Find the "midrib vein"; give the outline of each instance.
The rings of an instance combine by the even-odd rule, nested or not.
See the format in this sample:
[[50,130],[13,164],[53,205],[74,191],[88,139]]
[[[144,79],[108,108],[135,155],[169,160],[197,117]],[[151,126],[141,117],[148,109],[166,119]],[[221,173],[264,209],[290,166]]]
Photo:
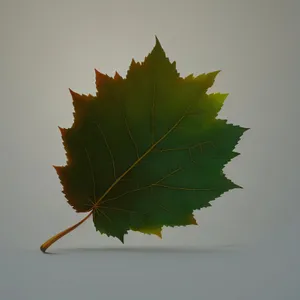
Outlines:
[[167,132],[158,140],[153,144],[151,146],[148,150],[131,165],[124,173],[117,178],[114,182],[105,192],[94,204],[92,209],[94,209],[96,206],[97,208],[99,204],[107,195],[118,183],[123,178],[140,162],[160,143],[163,140],[175,129],[184,118],[186,116],[186,112],[187,112],[191,105],[189,105],[186,111],[183,115]]

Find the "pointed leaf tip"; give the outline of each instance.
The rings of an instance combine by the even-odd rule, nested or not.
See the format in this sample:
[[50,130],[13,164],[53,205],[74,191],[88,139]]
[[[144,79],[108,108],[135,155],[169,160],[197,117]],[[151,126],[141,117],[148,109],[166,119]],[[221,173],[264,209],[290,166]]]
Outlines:
[[102,76],[100,75],[104,76],[104,74],[99,71],[95,68],[94,70],[96,75]]
[[114,79],[116,80],[123,79],[119,74],[118,72],[115,72]]
[[198,225],[197,221],[196,220],[193,215],[194,214],[191,215],[189,221],[190,219],[190,224],[193,225]]
[[130,68],[137,66],[138,64],[133,57],[130,64]]
[[194,73],[190,74],[183,79],[187,80],[193,80],[194,78],[194,74],[192,74]]
[[198,75],[195,79],[204,89],[208,89],[209,88],[213,85],[217,75],[220,73],[220,70],[218,70],[213,72],[207,73],[205,75],[205,73]]
[[106,74],[100,72],[96,69],[93,70],[95,70],[96,84],[97,88],[101,87],[102,86],[106,83],[112,78],[110,77]]
[[156,45],[160,46],[159,45],[161,46],[160,42],[156,34],[155,36],[155,41]]
[[155,45],[153,50],[155,50],[155,49],[163,52],[164,53],[165,53],[161,44],[158,38],[157,37],[156,35],[155,37]]
[[79,96],[79,94],[75,92],[71,89],[69,87],[69,91],[73,99],[75,98],[73,97]]
[[153,233],[161,239],[162,239],[162,232],[160,231],[155,233]]
[[165,59],[166,57],[165,51],[164,50],[161,45],[160,41],[158,39],[156,35],[155,37],[155,45],[150,53],[145,58],[145,62],[149,60],[150,58],[150,60],[154,57],[155,60],[159,58],[158,57]]
[[106,75],[102,73],[96,69],[94,69],[95,71],[96,79],[104,78],[108,75]]
[[135,61],[134,58],[132,58],[129,68],[127,72],[126,78],[129,78],[127,77],[132,75],[130,74],[134,74],[137,69],[138,71],[140,64]]
[[59,126],[58,127],[61,133],[61,135],[63,138],[66,134],[67,130],[66,128],[63,128]]
[[217,76],[221,71],[222,70],[216,70],[218,71],[214,71],[206,74],[208,75],[206,76],[209,76],[213,82],[215,80]]
[[53,167],[59,176],[61,174],[64,167],[62,166],[57,166],[53,165]]

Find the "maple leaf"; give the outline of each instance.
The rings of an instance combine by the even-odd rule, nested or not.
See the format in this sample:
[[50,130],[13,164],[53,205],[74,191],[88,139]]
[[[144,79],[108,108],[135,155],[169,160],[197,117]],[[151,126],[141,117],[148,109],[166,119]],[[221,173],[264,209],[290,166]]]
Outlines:
[[227,96],[219,93],[208,94],[207,90],[212,86],[219,71],[183,78],[177,72],[175,62],[171,63],[167,57],[157,37],[155,47],[141,64],[132,60],[126,78],[122,78],[117,72],[113,78],[96,71],[97,95],[81,95],[70,90],[73,99],[74,111],[74,122],[71,128],[66,129],[60,128],[63,142],[67,156],[66,166],[55,167],[63,188],[63,192],[69,204],[79,213],[88,212],[87,216],[78,223],[51,238],[40,247],[43,252],[57,240],[77,227],[92,215],[96,230],[103,234],[115,237],[124,243],[124,236],[130,230],[161,236],[162,226],[182,226],[198,224],[192,214],[196,210],[210,206],[210,202],[229,190],[240,187],[227,178],[222,171],[225,165],[240,153],[233,151],[241,136],[247,129],[216,118]]

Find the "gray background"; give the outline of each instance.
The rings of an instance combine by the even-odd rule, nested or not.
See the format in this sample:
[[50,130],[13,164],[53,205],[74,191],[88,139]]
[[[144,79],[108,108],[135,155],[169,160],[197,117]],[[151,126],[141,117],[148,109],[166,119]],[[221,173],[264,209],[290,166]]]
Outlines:
[[[45,299],[153,299],[276,300],[300,298],[299,217],[300,202],[297,193],[299,186],[299,123],[300,35],[300,1],[265,0],[131,1],[33,1],[0,0],[0,102],[1,125],[0,130],[0,182],[1,196],[0,219],[0,299]],[[51,165],[65,165],[65,156],[57,126],[71,127],[73,109],[68,87],[80,93],[95,93],[94,68],[112,76],[116,70],[124,76],[132,58],[140,62],[153,48],[156,34],[171,61],[176,60],[179,73],[184,76],[222,69],[212,91],[229,92],[229,96],[219,116],[241,126],[250,127],[236,148],[242,154],[225,167],[225,174],[245,189],[231,191],[213,202],[213,206],[196,213],[199,226],[163,230],[164,240],[132,232],[125,237],[125,245],[121,245],[117,240],[98,235],[90,219],[74,232],[55,244],[51,250],[58,255],[41,255],[39,245],[54,234],[81,219],[66,203],[56,174]]]

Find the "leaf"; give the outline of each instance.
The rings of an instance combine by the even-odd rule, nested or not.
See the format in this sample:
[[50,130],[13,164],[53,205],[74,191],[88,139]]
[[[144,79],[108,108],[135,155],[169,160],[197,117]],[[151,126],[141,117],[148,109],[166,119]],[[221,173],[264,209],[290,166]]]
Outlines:
[[194,211],[211,205],[210,202],[229,190],[240,187],[228,179],[222,171],[225,165],[239,154],[233,151],[241,136],[247,129],[216,118],[228,94],[208,94],[207,90],[212,86],[219,71],[183,78],[177,72],[175,62],[171,63],[167,57],[157,37],[155,47],[142,63],[132,61],[125,79],[116,73],[114,78],[96,71],[97,95],[81,95],[71,90],[74,108],[74,123],[70,129],[60,129],[67,157],[67,165],[60,167],[55,167],[63,188],[63,192],[69,204],[78,212],[88,212],[92,215],[96,230],[103,234],[115,237],[124,243],[124,235],[130,230],[161,236],[162,226],[183,226],[197,224],[193,216]]

